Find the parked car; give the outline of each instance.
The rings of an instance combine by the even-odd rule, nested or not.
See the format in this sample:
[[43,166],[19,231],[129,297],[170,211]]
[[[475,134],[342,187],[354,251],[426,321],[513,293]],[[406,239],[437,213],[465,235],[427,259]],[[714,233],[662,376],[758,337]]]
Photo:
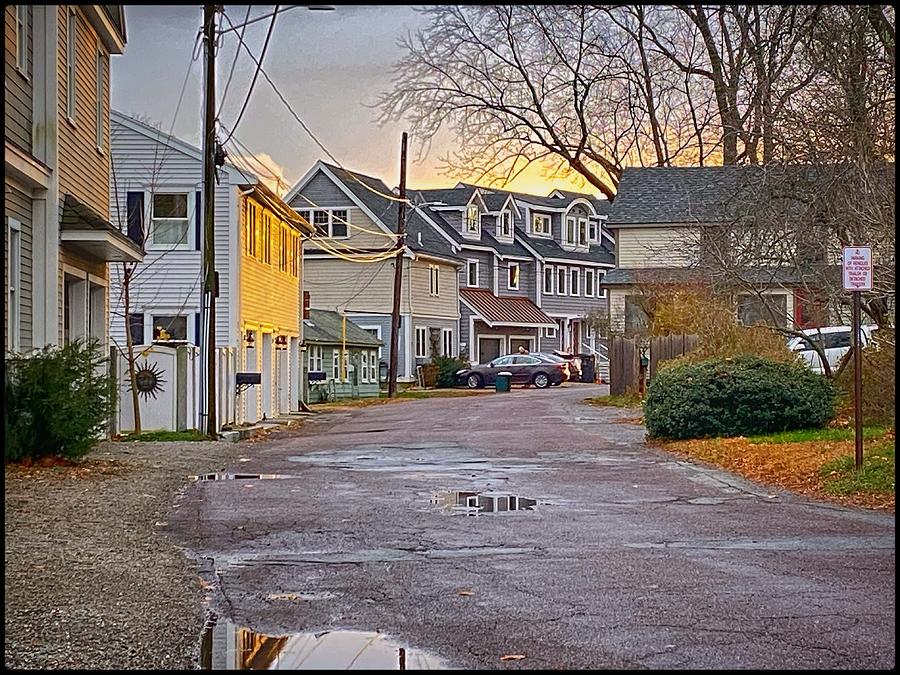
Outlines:
[[576,372],[572,364],[566,359],[558,355],[541,352],[529,352],[529,355],[534,356],[549,363],[559,364],[563,364],[566,366],[564,370],[567,382],[577,378]]
[[499,357],[485,364],[481,364],[457,371],[457,379],[471,389],[480,388],[495,385],[497,373],[508,372],[512,373],[511,384],[532,384],[538,388],[545,388],[552,385],[557,385],[567,380],[568,364],[564,362],[554,362],[540,358],[535,354],[513,354]]
[[[789,350],[797,352],[809,368],[815,372],[824,374],[824,370],[820,356],[812,344],[819,344],[823,349],[829,365],[832,370],[836,369],[844,355],[849,351],[851,344],[852,326],[830,326],[825,327],[806,329],[802,331],[806,337],[796,337],[790,338],[787,345]],[[864,349],[871,340],[873,331],[878,327],[873,325],[862,325],[861,330],[862,335],[861,342]]]

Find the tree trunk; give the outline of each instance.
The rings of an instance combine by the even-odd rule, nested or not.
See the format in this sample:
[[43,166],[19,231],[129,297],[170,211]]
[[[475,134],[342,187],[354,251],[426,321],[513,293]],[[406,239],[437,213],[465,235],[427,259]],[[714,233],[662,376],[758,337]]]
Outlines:
[[139,435],[142,431],[139,393],[136,382],[136,360],[133,341],[130,326],[130,279],[133,268],[128,270],[126,262],[123,277],[123,290],[127,357],[133,410],[133,433]]

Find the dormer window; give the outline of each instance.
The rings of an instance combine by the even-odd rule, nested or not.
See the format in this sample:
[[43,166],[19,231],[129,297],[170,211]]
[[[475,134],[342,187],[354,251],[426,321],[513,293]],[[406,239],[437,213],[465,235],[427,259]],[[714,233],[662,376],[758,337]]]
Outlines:
[[585,218],[578,218],[578,245],[583,246],[588,246],[587,235],[587,226],[588,220]]
[[532,214],[532,233],[540,235],[549,235],[551,232],[551,220],[550,216],[541,214]]
[[497,233],[498,237],[508,238],[512,238],[512,215],[510,211],[501,211],[498,217],[497,226]]
[[595,220],[591,219],[588,223],[588,236],[589,242],[599,242],[599,223]]
[[570,244],[575,244],[576,240],[577,224],[577,219],[574,217],[567,217],[566,220],[565,243]]
[[479,234],[480,219],[480,215],[478,207],[474,205],[471,205],[467,207],[465,219],[465,224],[466,232],[472,234]]

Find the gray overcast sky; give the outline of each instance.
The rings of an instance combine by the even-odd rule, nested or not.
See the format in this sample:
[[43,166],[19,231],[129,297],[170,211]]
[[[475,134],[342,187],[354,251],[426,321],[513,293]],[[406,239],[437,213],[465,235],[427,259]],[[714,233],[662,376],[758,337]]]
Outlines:
[[[346,168],[378,176],[393,188],[398,182],[401,123],[378,127],[374,105],[379,93],[390,88],[393,63],[403,55],[397,39],[420,26],[425,18],[408,6],[336,6],[334,11],[324,12],[295,8],[278,14],[263,67],[308,126]],[[124,54],[112,58],[112,107],[127,114],[139,114],[169,131],[202,18],[201,6],[171,6],[125,5],[128,43]],[[282,170],[287,182],[293,184],[318,159],[327,159],[260,76],[236,136],[258,156],[267,157]],[[200,146],[202,50],[194,65],[174,127],[174,135]],[[439,158],[453,142],[449,132],[442,131],[424,162],[417,163],[411,149],[407,182],[412,188],[455,184],[455,180],[438,174]],[[237,115],[256,66],[242,50],[220,119],[230,128]],[[237,39],[230,33],[217,57],[219,101],[234,56]],[[248,27],[244,38],[258,59],[269,23],[267,18]],[[525,176],[510,187],[547,194],[554,186],[576,189],[569,183],[541,184]],[[248,6],[225,5],[225,11],[234,24],[242,23]],[[251,18],[271,13],[274,6],[252,6]]]

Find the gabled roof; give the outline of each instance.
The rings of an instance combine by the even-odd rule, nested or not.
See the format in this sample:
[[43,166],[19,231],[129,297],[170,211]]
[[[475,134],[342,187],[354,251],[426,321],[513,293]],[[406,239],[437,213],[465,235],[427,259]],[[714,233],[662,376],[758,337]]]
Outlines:
[[[383,228],[391,232],[397,233],[399,209],[399,201],[381,179],[344,169],[334,165],[319,161],[307,175],[285,195],[284,200],[289,201],[300,192],[305,181],[312,178],[321,167],[329,173],[341,184],[352,200],[369,212]],[[437,232],[416,208],[406,208],[406,247],[415,252],[429,253],[454,260],[459,260],[449,242]]]
[[576,261],[592,262],[612,266],[615,262],[615,255],[603,244],[591,244],[587,251],[573,251],[565,249],[555,240],[545,237],[529,237],[521,228],[516,227],[517,237],[525,238],[529,247],[533,249],[543,258],[566,259]]
[[650,224],[677,224],[729,222],[734,216],[734,208],[742,194],[752,189],[765,179],[767,168],[756,166],[711,166],[707,167],[634,167],[624,169],[607,223],[611,227]]
[[[669,268],[657,267],[647,268],[616,268],[606,274],[602,283],[606,285],[661,284],[671,284],[708,281],[709,277],[708,273],[703,270],[691,267]],[[745,269],[742,273],[742,278],[750,283],[762,285],[782,285],[789,286],[803,283],[803,279],[796,269],[787,267],[759,267]]]
[[552,327],[556,325],[555,321],[546,314],[527,297],[515,296],[497,296],[487,289],[473,288],[460,288],[459,292],[461,301],[466,305],[482,320],[490,327],[501,326]]
[[[154,141],[179,151],[202,164],[203,159],[201,149],[183,140],[116,110],[110,110],[110,120],[112,124],[119,124]],[[247,183],[259,183],[258,177],[246,170],[240,169],[230,163],[226,162],[222,169],[228,172],[233,179],[239,179]]]
[[[310,315],[309,319],[304,319],[304,343],[321,344],[343,344],[343,317],[337,312],[319,309],[309,309]],[[377,338],[348,319],[346,319],[346,342],[347,346],[376,348],[385,344]]]

